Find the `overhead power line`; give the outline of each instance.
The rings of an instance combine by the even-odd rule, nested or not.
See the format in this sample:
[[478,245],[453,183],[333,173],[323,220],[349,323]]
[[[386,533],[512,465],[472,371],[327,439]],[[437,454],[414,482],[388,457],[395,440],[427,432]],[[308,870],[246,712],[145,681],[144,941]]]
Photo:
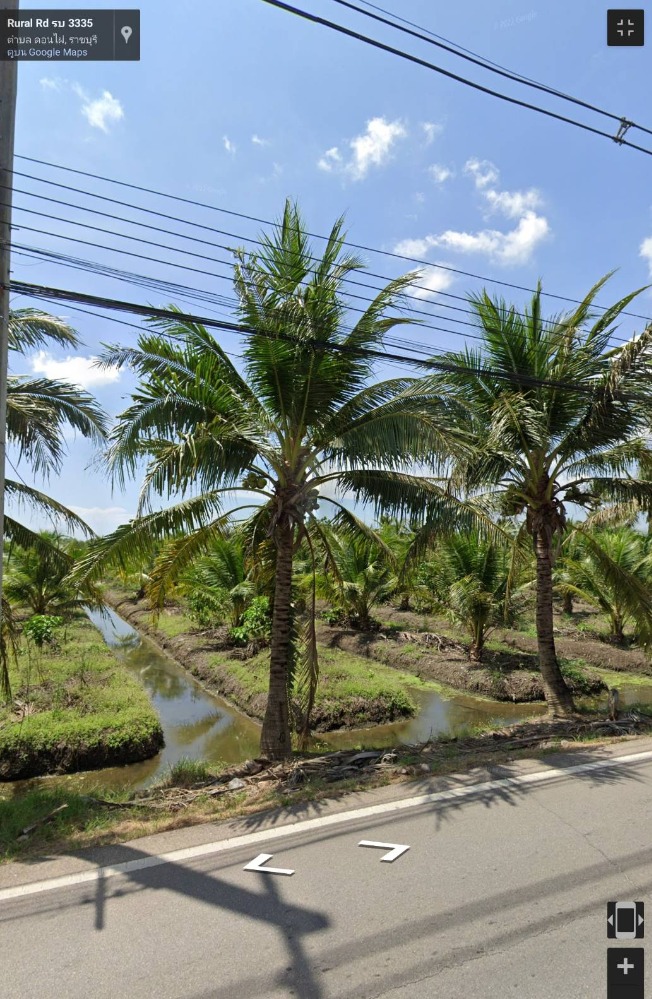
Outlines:
[[[155,291],[181,301],[199,301],[205,306],[210,302],[232,310],[237,307],[238,301],[235,297],[231,298],[211,292],[116,268],[110,265],[75,257],[55,251],[28,246],[18,243],[12,243],[12,250],[18,256],[44,260]],[[433,357],[443,352],[434,348],[433,344],[420,342],[412,338],[399,337],[395,336],[387,337],[387,343],[396,349],[408,350],[426,357]],[[458,335],[483,343],[483,336],[465,331],[460,331],[423,322],[417,318],[414,324],[419,324],[419,328],[431,330],[449,335]],[[565,340],[565,333],[560,331],[552,338],[562,344]],[[341,328],[342,332],[350,333],[354,327],[342,323]],[[362,314],[365,310],[348,305],[349,311]],[[626,339],[611,337],[611,340],[623,344],[630,342]],[[231,280],[227,275],[214,275],[225,280]],[[124,253],[129,255],[129,251],[118,251]]]
[[[36,198],[51,203],[124,223],[192,242],[232,252],[233,248],[225,244],[178,232],[148,223],[130,219],[94,208],[78,205],[72,202],[50,197],[18,188],[14,188],[14,193]],[[88,223],[43,212],[20,205],[14,205],[15,210],[24,212],[67,224],[105,233],[117,237],[166,249],[185,256],[191,256],[232,267],[234,260],[225,260],[162,244],[119,232],[114,229],[108,230]],[[430,303],[424,300],[421,295],[404,292],[403,297],[433,307],[444,308],[471,316],[475,315],[472,310],[444,302]],[[437,314],[425,309],[419,309],[411,305],[407,311],[414,314],[443,319],[466,326],[475,326],[476,322]],[[200,225],[178,217],[156,212],[139,206],[123,202],[121,206],[147,212],[184,224]],[[343,279],[345,283],[377,292],[383,290],[383,286],[379,286],[347,276]],[[238,241],[262,245],[262,240],[237,233],[225,233]],[[13,227],[18,230],[23,229],[55,237],[60,235],[42,230],[34,229],[18,224]],[[382,275],[365,269],[365,273],[386,283],[392,279],[387,275]],[[468,299],[445,291],[436,291],[438,295],[455,298],[468,303]],[[416,291],[434,291],[428,287],[415,281],[412,287]],[[104,196],[81,190],[77,192],[102,199]],[[368,302],[372,300],[350,292],[349,296]],[[541,318],[542,325],[555,326],[554,321]],[[201,224],[200,228],[225,234],[223,230],[216,230]],[[230,280],[230,276],[215,274],[217,278]],[[454,335],[468,335],[459,331],[451,330]],[[70,236],[61,236],[60,238],[71,240]],[[319,257],[310,257],[317,263]],[[115,252],[126,252],[116,248]],[[105,199],[114,202],[116,199]]]
[[482,367],[475,368],[446,361],[409,357],[404,354],[393,354],[384,350],[357,347],[332,341],[315,339],[308,345],[305,341],[281,332],[260,330],[242,325],[181,312],[133,303],[62,289],[56,289],[23,282],[11,281],[10,287],[12,292],[46,300],[77,303],[108,310],[125,312],[150,318],[172,319],[177,323],[192,323],[241,335],[259,336],[271,340],[277,340],[306,349],[342,353],[385,362],[389,361],[441,372],[468,374],[492,378],[531,387],[550,387],[593,395],[593,389],[568,382],[544,379]]
[[[36,158],[17,154],[16,158],[114,185],[235,217],[269,227],[275,225],[273,221],[256,216],[142,186]],[[422,268],[443,270],[487,284],[492,284],[530,294],[536,293],[533,288],[479,274],[454,267],[435,263],[419,258],[345,240],[344,245],[352,249],[418,265]],[[78,193],[124,206],[124,202],[55,181],[13,170],[14,176],[21,176]],[[222,231],[202,224],[164,214],[145,207],[130,206],[147,213],[169,218],[199,228],[218,233]],[[542,296],[575,305],[580,304],[580,299],[544,291]],[[329,236],[306,230],[305,235],[311,238],[327,241]],[[644,320],[648,323],[652,321],[649,316],[625,311],[623,315]],[[448,292],[438,292],[442,296],[467,302],[468,298]],[[594,309],[605,312],[611,307],[595,304]],[[371,276],[384,280],[390,280],[385,276],[367,272]],[[236,237],[255,242],[247,237]]]
[[[204,305],[208,302],[232,308],[238,303],[236,299],[231,300],[211,292],[184,286],[128,271],[124,271],[113,267],[43,249],[34,248],[13,242],[12,249],[17,256],[25,256],[31,259],[43,259],[75,269],[81,270],[159,292],[181,300],[199,301]],[[432,357],[442,352],[436,350],[433,345],[395,336],[388,336],[386,342],[396,349],[408,350],[426,357]],[[424,324],[428,328],[449,334],[455,332],[445,328]],[[353,327],[342,323],[341,331],[345,333],[352,332]],[[351,311],[362,312],[362,310],[354,307]],[[470,338],[481,340],[477,335]]]
[[[212,263],[233,267],[233,260],[226,260],[163,244],[159,241],[154,241],[75,220],[16,205],[16,210],[48,219],[110,235],[114,237],[138,242],[183,255],[206,260]],[[48,198],[31,192],[15,189],[15,193],[32,196],[103,216],[114,220],[142,227],[174,237],[196,241],[231,251],[231,247],[179,233],[159,227],[66,202]],[[12,227],[17,231],[24,230],[70,241],[78,242],[119,253],[130,253],[119,248],[110,247],[61,234],[46,231],[18,223]],[[378,286],[346,277],[345,282],[377,292],[383,290],[382,286]],[[231,275],[215,274],[171,262],[170,266],[179,267],[200,273],[207,273],[220,279],[231,280]],[[437,316],[430,311],[412,306],[407,311],[416,314],[430,317]],[[234,234],[234,238],[242,241],[260,244],[261,240]],[[474,327],[475,323],[451,317],[442,317],[450,321]],[[373,299],[351,292],[346,293],[351,297],[370,303]],[[441,307],[446,307],[460,311],[468,315],[474,315],[470,309],[464,309],[439,303]],[[418,295],[406,293],[402,297],[428,304]],[[144,256],[145,259],[163,263],[168,263],[149,256]],[[412,285],[415,289],[426,288],[416,282]],[[465,335],[457,331],[450,330],[454,334]],[[144,255],[132,253],[137,257]],[[387,281],[392,280],[388,277],[383,279]]]
[[[84,261],[41,248],[25,246],[15,242],[11,244],[16,248],[20,255],[30,255],[35,258],[41,255],[65,266],[86,269],[98,274],[157,289],[163,285],[173,289],[174,294],[187,291],[185,286],[174,286],[143,275],[135,275],[131,272],[118,271],[96,261]],[[165,249],[178,254],[203,259],[232,269],[233,261],[216,258],[145,239],[141,237],[86,223],[19,206],[14,206],[20,211],[98,232],[104,233],[110,236]],[[232,273],[226,274],[205,270],[120,248],[108,246],[92,241],[19,224],[12,227],[16,231],[23,230],[88,246],[142,259],[185,270],[206,275],[224,281],[232,282]],[[443,327],[425,321],[421,316],[448,321],[469,327],[473,329],[477,328],[477,321],[461,319],[410,306],[400,310],[410,316],[417,316],[415,322],[422,328],[480,341],[482,337],[467,330],[460,330]],[[52,201],[129,224],[132,220],[94,209],[86,209],[68,202],[63,202],[58,199],[45,198],[46,201]],[[132,224],[177,237],[182,235],[159,227],[136,221]],[[349,283],[378,292],[382,290],[382,286],[376,286],[369,283],[346,278]],[[364,296],[347,290],[348,297],[359,300],[368,306],[372,300]],[[223,297],[222,302],[229,307],[238,304],[236,299]],[[348,310],[362,314],[366,309],[349,304]],[[541,318],[540,321],[543,326],[555,327],[555,321]],[[413,300],[421,301],[421,297],[404,292],[402,297]],[[626,343],[628,339],[612,336],[611,340],[616,343]],[[472,317],[476,314],[469,309],[459,311]],[[222,248],[222,245],[203,240],[198,241]],[[21,190],[16,193],[31,194]],[[199,289],[192,289],[199,296]],[[251,241],[261,243],[260,239]],[[186,237],[192,241],[195,237]]]
[[616,136],[552,111],[504,94],[470,80],[405,51],[391,46],[365,35],[286,3],[281,0],[262,0],[262,2],[311,22],[324,26],[346,36],[420,66],[500,100],[538,113],[616,142],[652,156],[651,150],[626,140],[622,128]]
[[[134,323],[129,322],[110,315],[105,314],[96,310],[82,308],[77,305],[72,305],[69,301],[66,306],[75,312],[91,316],[102,320],[107,321],[135,330],[140,333],[144,332],[144,328]],[[239,360],[243,360],[243,356],[226,350],[222,346],[222,349],[227,356]]]
[[[614,114],[583,100],[564,93],[547,85],[542,84],[507,69],[455,44],[412,22],[400,17],[392,12],[361,0],[364,5],[388,16],[383,17],[362,8],[346,0],[332,0],[334,3],[436,47],[503,77],[579,106],[626,126],[640,130],[652,136],[652,130],[628,120],[622,116]],[[402,24],[411,26],[406,28]],[[618,137],[613,137],[616,142]]]

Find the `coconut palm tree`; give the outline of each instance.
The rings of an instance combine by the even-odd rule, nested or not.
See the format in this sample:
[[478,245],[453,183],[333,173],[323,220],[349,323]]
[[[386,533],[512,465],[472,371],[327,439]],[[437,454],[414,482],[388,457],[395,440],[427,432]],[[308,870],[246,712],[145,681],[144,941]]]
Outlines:
[[256,593],[253,581],[253,568],[248,562],[242,538],[234,531],[228,536],[215,538],[208,553],[197,559],[182,576],[180,582],[182,590],[199,616],[207,622],[217,616],[225,616],[231,628],[241,627],[244,613]]
[[[42,377],[36,378],[12,373],[8,378],[6,431],[7,443],[17,449],[18,463],[24,459],[34,472],[46,479],[60,472],[66,448],[63,432],[66,425],[97,443],[104,441],[109,420],[91,394],[76,386],[60,380]],[[29,350],[52,342],[77,348],[81,343],[75,331],[64,321],[35,309],[20,309],[9,312],[9,348],[13,353],[24,354]],[[41,490],[29,486],[18,477],[5,480],[5,496],[61,521],[67,530],[80,530],[87,535],[94,533],[81,518]],[[55,557],[49,539],[30,530],[14,518],[5,514],[4,523],[5,537],[24,547],[33,547],[47,558]]]
[[[108,419],[92,396],[75,386],[54,379],[25,377],[13,374],[8,377],[6,424],[6,441],[18,449],[18,461],[25,459],[35,472],[47,478],[49,474],[59,472],[65,449],[63,429],[66,423],[86,437],[96,441],[104,440]],[[62,320],[32,307],[9,311],[8,346],[11,353],[24,354],[29,350],[54,342],[63,346],[78,347],[79,341],[76,332]],[[5,477],[5,498],[12,498],[60,521],[70,530],[80,530],[88,535],[93,533],[86,523],[72,511],[42,491],[28,485],[20,478]],[[4,512],[4,537],[24,549],[31,548],[48,564],[57,563],[59,568],[69,572],[71,559],[45,536],[33,531]],[[9,603],[3,598],[0,629],[0,689],[7,700],[10,696],[7,654],[15,639]]]
[[330,570],[330,558],[323,573],[318,575],[318,593],[344,614],[352,626],[367,631],[373,627],[372,612],[373,608],[393,593],[397,586],[397,571],[390,551],[365,535],[352,538],[329,531],[329,548],[332,559],[337,568],[336,575]]
[[392,554],[399,572],[394,596],[399,598],[399,610],[408,612],[411,608],[411,600],[417,589],[417,572],[414,563],[408,563],[408,554],[416,533],[410,526],[395,518],[384,516],[380,520],[377,533]]
[[478,665],[482,663],[485,640],[488,629],[506,617],[506,604],[510,597],[510,575],[512,556],[508,547],[471,531],[448,536],[442,539],[430,564],[429,582],[440,605],[447,610],[451,617],[467,629],[471,638],[469,657],[473,664]]
[[539,661],[545,693],[552,714],[573,712],[573,700],[559,669],[554,642],[552,570],[556,538],[563,530],[569,501],[591,511],[599,501],[650,503],[652,483],[632,471],[645,454],[650,423],[650,363],[652,359],[652,329],[648,329],[619,348],[609,347],[615,321],[639,291],[627,296],[596,318],[593,302],[610,275],[599,281],[575,310],[543,319],[540,284],[524,312],[484,293],[469,298],[482,342],[479,348],[446,354],[442,361],[465,368],[427,377],[423,390],[456,392],[457,410],[452,425],[466,428],[476,445],[474,455],[453,461],[453,484],[478,499],[489,491],[499,498],[504,515],[525,515],[521,534],[531,535],[536,557],[536,623]]
[[73,556],[69,539],[55,531],[41,531],[38,536],[43,543],[38,550],[33,546],[23,548],[14,544],[9,544],[6,562],[6,573],[3,584],[3,593],[10,603],[29,606],[35,615],[66,614],[81,607],[99,603],[99,594],[87,588],[83,594],[78,587],[71,585],[67,578],[73,565]]
[[610,623],[610,638],[621,645],[624,641],[624,628],[630,619],[634,621],[640,643],[648,646],[652,638],[652,603],[649,596],[652,579],[652,564],[645,536],[626,525],[618,528],[595,531],[576,531],[564,542],[559,561],[561,584],[565,592],[596,607],[606,615]]
[[[104,354],[104,364],[130,365],[139,377],[138,387],[111,436],[107,460],[119,483],[145,458],[147,465],[136,519],[105,538],[90,543],[90,554],[79,571],[98,579],[107,566],[178,529],[183,536],[167,544],[154,569],[149,592],[154,605],[159,604],[166,584],[210,546],[232,517],[253,509],[242,529],[248,544],[272,543],[275,561],[268,699],[261,736],[261,751],[272,760],[290,756],[289,691],[294,669],[293,566],[297,546],[304,540],[315,557],[323,550],[334,574],[338,570],[315,512],[323,501],[336,508],[335,526],[374,537],[374,533],[343,501],[345,495],[379,510],[452,522],[455,513],[472,518],[471,507],[460,505],[435,476],[439,455],[462,443],[463,432],[450,432],[446,397],[423,392],[417,378],[401,377],[370,385],[373,367],[388,331],[406,320],[389,314],[413,280],[413,274],[389,282],[348,330],[342,282],[363,265],[344,251],[343,219],[337,220],[319,258],[315,258],[297,207],[287,202],[282,219],[271,235],[263,234],[259,254],[236,251],[235,282],[243,340],[244,374],[235,367],[215,337],[203,326],[173,319],[151,320],[155,332],[141,335],[136,346],[117,347]],[[306,719],[318,674],[313,616],[308,623],[297,682],[309,691]],[[242,504],[228,514],[223,505],[225,495],[244,492]],[[414,463],[426,455],[433,477],[413,473]],[[153,497],[177,498],[172,507],[153,510]]]

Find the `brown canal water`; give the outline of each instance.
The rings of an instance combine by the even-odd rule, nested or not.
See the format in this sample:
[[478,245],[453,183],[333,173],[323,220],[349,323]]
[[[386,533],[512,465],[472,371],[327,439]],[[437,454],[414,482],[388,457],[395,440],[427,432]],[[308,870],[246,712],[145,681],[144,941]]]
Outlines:
[[[89,612],[89,617],[107,642],[144,686],[160,718],[166,745],[156,757],[138,764],[68,775],[37,778],[27,781],[0,783],[0,797],[10,797],[28,788],[60,786],[87,793],[119,788],[142,788],[159,778],[180,758],[237,763],[257,755],[259,748],[260,726],[223,699],[208,692],[186,671],[181,668],[111,609]],[[498,726],[543,714],[544,704],[514,704],[487,700],[459,693],[447,698],[438,693],[417,689],[409,691],[419,705],[418,715],[407,721],[360,729],[325,733],[314,739],[311,748],[324,751],[347,748],[379,748],[396,744],[422,742],[431,736],[454,734],[467,725],[489,722]],[[651,685],[620,688],[622,706],[637,702],[652,703]]]

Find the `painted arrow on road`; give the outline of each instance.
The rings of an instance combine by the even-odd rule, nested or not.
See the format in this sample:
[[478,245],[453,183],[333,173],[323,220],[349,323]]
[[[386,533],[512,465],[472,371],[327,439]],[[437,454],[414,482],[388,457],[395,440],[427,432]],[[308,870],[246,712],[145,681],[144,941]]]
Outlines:
[[364,840],[359,842],[358,846],[381,848],[389,850],[390,851],[381,858],[381,862],[392,862],[404,853],[410,848],[408,845],[401,845],[384,843],[373,841],[368,841]]
[[296,872],[294,870],[262,866],[274,856],[264,853],[260,853],[257,857],[244,867],[244,870],[260,871],[282,875],[292,875]]

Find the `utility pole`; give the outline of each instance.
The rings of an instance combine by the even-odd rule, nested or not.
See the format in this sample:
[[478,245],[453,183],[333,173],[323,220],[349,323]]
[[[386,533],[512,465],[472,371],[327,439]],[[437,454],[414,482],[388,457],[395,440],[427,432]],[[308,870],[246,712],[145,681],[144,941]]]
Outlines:
[[[8,366],[10,256],[15,121],[17,92],[17,62],[13,60],[0,61],[0,594],[2,590],[4,542],[4,523],[6,463],[6,421]],[[19,0],[3,0],[0,4],[1,10],[18,11]],[[0,625],[2,618],[2,608],[0,602]]]

